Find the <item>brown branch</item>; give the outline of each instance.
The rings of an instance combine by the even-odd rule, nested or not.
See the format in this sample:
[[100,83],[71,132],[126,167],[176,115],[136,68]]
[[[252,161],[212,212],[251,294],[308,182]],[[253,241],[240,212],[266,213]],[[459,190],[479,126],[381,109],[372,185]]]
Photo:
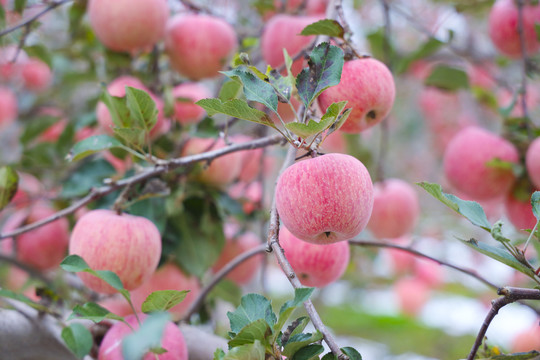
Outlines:
[[228,274],[234,269],[245,261],[254,256],[268,251],[268,244],[262,244],[257,247],[244,252],[237,256],[224,266],[221,270],[217,272],[211,280],[200,292],[197,297],[190,306],[183,317],[182,321],[188,321],[191,317],[199,308],[206,297],[215,286]]
[[72,0],[61,0],[56,2],[52,2],[49,6],[32,16],[13,26],[0,31],[0,37],[4,36],[23,27],[30,26],[33,22],[37,20],[42,16],[58,7],[62,5],[74,1]]
[[510,287],[503,287],[498,290],[498,294],[503,296],[493,301],[492,302],[492,306],[483,323],[478,334],[475,342],[466,360],[473,360],[484,338],[488,328],[500,309],[509,304],[521,300],[540,300],[540,290],[536,289],[529,289]]
[[[271,208],[269,229],[268,234],[268,243],[275,255],[282,270],[283,270],[292,286],[296,289],[303,287],[287,259],[279,243],[279,215],[276,208],[275,197]],[[315,328],[322,334],[325,341],[333,353],[337,356],[339,360],[347,360],[349,359],[341,350],[333,336],[328,330],[322,321],[312,302],[308,299],[303,305],[310,318]],[[294,162],[296,151],[295,147],[289,146],[286,158],[280,171],[280,174],[289,166]]]
[[197,162],[205,161],[209,162],[221,156],[238,151],[256,149],[284,142],[283,136],[275,135],[243,143],[235,144],[218,149],[202,153],[169,160],[159,160],[154,167],[144,169],[139,173],[132,176],[106,185],[101,187],[92,189],[88,195],[69,206],[48,217],[5,233],[0,233],[0,239],[10,238],[32,230],[75,212],[76,210],[93,201],[117,190],[125,187],[134,185],[177,168],[190,165]]

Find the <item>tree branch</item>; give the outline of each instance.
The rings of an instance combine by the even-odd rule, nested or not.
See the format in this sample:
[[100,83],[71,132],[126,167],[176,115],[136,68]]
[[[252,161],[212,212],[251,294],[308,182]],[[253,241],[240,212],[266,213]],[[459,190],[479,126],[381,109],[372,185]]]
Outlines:
[[540,300],[540,290],[534,289],[529,289],[510,287],[503,287],[498,290],[498,294],[503,296],[493,301],[492,302],[492,306],[483,323],[478,334],[475,342],[466,360],[473,360],[484,338],[490,324],[501,308],[511,303],[521,300]]
[[169,160],[161,160],[157,162],[156,166],[144,169],[139,173],[132,176],[109,184],[101,187],[92,189],[89,194],[74,203],[70,206],[48,217],[5,233],[0,233],[0,239],[10,238],[32,230],[75,212],[76,210],[93,201],[117,190],[125,187],[134,185],[156,176],[166,173],[174,169],[192,164],[198,162],[205,161],[209,162],[221,156],[238,151],[260,148],[284,142],[283,136],[278,135],[275,135],[259,139],[248,142],[230,145],[222,148],[202,153]]

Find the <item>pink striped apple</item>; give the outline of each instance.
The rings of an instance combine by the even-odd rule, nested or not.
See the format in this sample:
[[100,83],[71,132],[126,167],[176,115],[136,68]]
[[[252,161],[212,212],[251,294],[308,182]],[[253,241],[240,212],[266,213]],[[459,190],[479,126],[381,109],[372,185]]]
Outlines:
[[[157,267],[161,254],[161,236],[155,225],[149,220],[143,217],[126,214],[119,214],[110,210],[99,209],[90,211],[81,217],[74,226],[69,245],[69,253],[81,256],[93,270],[107,270],[115,272],[123,283],[125,289],[132,290],[140,286],[151,277]],[[88,273],[78,273],[79,276],[86,286],[95,291],[102,293],[112,293],[117,292],[110,285]]]
[[348,240],[359,234],[365,227],[371,214],[373,206],[373,186],[368,171],[360,161],[349,155],[333,153],[297,162],[285,170],[278,179],[275,191],[275,198],[277,210],[284,225],[297,237],[305,241],[317,244],[326,244],[344,240]]

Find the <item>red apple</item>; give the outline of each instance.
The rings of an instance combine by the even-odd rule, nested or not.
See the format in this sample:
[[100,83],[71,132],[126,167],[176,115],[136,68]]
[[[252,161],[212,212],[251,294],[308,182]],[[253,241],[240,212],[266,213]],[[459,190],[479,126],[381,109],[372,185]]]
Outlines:
[[212,95],[206,87],[197,83],[183,83],[173,88],[172,93],[175,99],[174,108],[174,119],[183,125],[194,124],[202,120],[206,114],[203,108],[195,104],[199,100],[212,97]]
[[195,14],[180,14],[170,19],[167,24],[165,39],[166,50],[170,58],[171,67],[183,75],[193,80],[215,77],[219,75],[218,71],[222,70],[227,64],[228,60],[237,49],[237,36],[233,27],[223,19],[209,15]]
[[[1,242],[2,249],[4,253],[12,253],[15,240],[16,256],[18,260],[38,269],[42,270],[46,270],[58,267],[65,256],[68,246],[69,238],[68,221],[64,217],[35,229],[17,236],[14,241],[11,237]],[[4,225],[2,232],[10,231],[18,228],[24,225],[38,221],[57,213],[48,203],[40,202],[26,209],[19,210],[9,217]]]
[[198,279],[193,276],[189,276],[183,273],[179,267],[172,263],[167,263],[162,266],[145,282],[138,288],[131,292],[132,301],[136,310],[140,311],[143,303],[152,292],[162,290],[190,290],[185,299],[179,304],[169,310],[175,320],[179,319],[183,316],[190,305],[197,297],[200,291],[200,287]]
[[[223,187],[229,184],[239,176],[243,160],[243,154],[239,152],[235,152],[217,158],[211,162],[209,166],[203,165],[204,167],[196,177],[199,180],[205,183],[218,187]],[[182,154],[184,156],[198,154],[212,150],[216,150],[225,147],[226,145],[223,139],[205,138],[190,138],[185,145]]]
[[540,136],[532,141],[527,150],[525,162],[526,162],[526,168],[530,179],[536,188],[540,188]]
[[[73,229],[69,246],[69,253],[81,256],[93,270],[107,270],[115,272],[123,283],[125,289],[132,290],[140,286],[149,279],[156,269],[161,255],[161,236],[155,225],[146,218],[127,214],[119,214],[110,210],[99,209],[88,212],[79,219]],[[81,280],[92,290],[102,293],[115,293],[114,289],[103,281],[87,273],[78,273]]]
[[517,164],[519,158],[517,150],[512,143],[482,128],[470,126],[460,131],[449,143],[444,155],[444,172],[449,182],[459,191],[474,199],[481,200],[498,197],[508,192],[515,180],[512,170],[504,167],[490,166],[486,165],[489,161],[499,160]]
[[422,309],[429,298],[429,288],[425,283],[416,278],[402,278],[395,283],[394,288],[398,301],[399,307],[404,314],[411,316],[417,316]]
[[368,171],[362,163],[352,156],[335,153],[321,156],[297,162],[285,170],[278,179],[275,192],[276,207],[283,224],[297,237],[303,240],[317,244],[326,244],[344,240],[348,240],[359,234],[365,227],[370,217],[373,205],[373,186]]
[[40,92],[48,88],[51,84],[53,79],[53,75],[48,65],[39,59],[34,58],[29,60],[22,65],[22,75],[24,86],[29,90],[37,92]]
[[279,242],[284,251],[287,258],[301,283],[305,286],[312,287],[323,287],[339,279],[344,273],[349,263],[350,251],[348,242],[344,241],[322,245],[309,243],[299,239],[289,232],[285,227],[281,227],[279,234]]
[[12,123],[17,119],[18,115],[18,110],[17,99],[14,93],[11,89],[6,87],[0,86],[0,129],[5,127]]
[[[100,345],[98,356],[98,360],[124,360],[122,353],[122,340],[133,332],[139,328],[139,324],[134,314],[125,318],[125,322],[116,322],[106,333]],[[148,353],[141,359],[146,360],[188,360],[188,349],[182,333],[176,324],[172,322],[168,322],[164,330],[161,342],[161,347],[168,351],[158,356],[152,353]],[[139,317],[142,322],[146,319],[146,315],[140,314]]]
[[348,102],[346,106],[353,109],[349,117],[343,125],[340,130],[350,133],[358,133],[375,125],[387,117],[390,112],[394,102],[395,94],[395,86],[393,76],[386,66],[381,62],[372,58],[358,59],[345,62],[343,69],[340,83],[327,89],[317,98],[322,111],[325,111],[332,103],[347,100]]
[[[259,237],[252,232],[246,232],[242,234],[238,234],[238,227],[231,224],[226,224],[225,229],[226,242],[222,252],[212,267],[212,271],[215,273],[220,270],[232,260],[239,255],[262,244]],[[262,256],[256,255],[245,261],[230,272],[226,277],[239,285],[245,285],[249,283],[258,272],[262,261]]]
[[169,16],[169,8],[166,0],[117,0],[113,1],[103,0],[90,0],[88,4],[87,10],[91,26],[99,40],[109,49],[117,51],[134,51],[153,46],[156,43],[164,36],[166,22]]
[[373,210],[367,226],[370,231],[378,238],[396,238],[411,232],[415,225],[418,219],[420,210],[419,206],[418,195],[412,186],[408,183],[400,179],[395,178],[386,180],[374,184],[374,197]]
[[[498,0],[491,9],[489,16],[489,35],[496,48],[502,53],[513,58],[520,58],[522,53],[518,27],[518,9],[514,0]],[[540,23],[540,6],[525,4],[523,10],[523,26],[525,46],[528,55],[536,53],[540,48],[540,44],[537,38],[535,27],[537,23]]]
[[530,328],[520,331],[513,340],[511,346],[512,352],[528,352],[533,350],[540,351],[540,319],[537,320]]

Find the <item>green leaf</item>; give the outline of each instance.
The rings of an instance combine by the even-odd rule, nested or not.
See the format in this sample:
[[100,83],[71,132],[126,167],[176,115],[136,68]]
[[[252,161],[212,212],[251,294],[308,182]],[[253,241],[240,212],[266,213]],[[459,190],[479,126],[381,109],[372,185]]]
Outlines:
[[244,100],[234,99],[223,102],[219,99],[203,99],[195,103],[205,109],[208,115],[212,116],[216,114],[224,114],[233,117],[254,122],[275,128],[273,121],[268,116],[268,115],[261,111],[250,107]]
[[22,14],[26,6],[27,1],[25,0],[15,0],[14,4],[14,8],[17,13]]
[[29,46],[25,46],[24,49],[28,56],[37,58],[46,63],[48,67],[52,69],[53,65],[53,59],[51,54],[48,48],[42,44],[34,44],[36,45]]
[[308,62],[309,68],[303,69],[297,78],[296,86],[300,97],[307,109],[316,97],[324,90],[329,87],[339,84],[344,63],[343,51],[337,47],[325,42],[318,45],[311,53]]
[[445,90],[454,91],[461,89],[465,89],[469,88],[469,81],[467,73],[461,69],[443,65],[439,65],[434,69],[432,71],[425,81],[425,85],[432,86]]
[[67,161],[77,161],[97,152],[113,148],[123,147],[123,144],[115,138],[107,135],[95,135],[82,140],[75,144],[69,153],[67,157]]
[[434,197],[455,211],[467,218],[471,223],[488,231],[491,231],[491,226],[483,209],[477,202],[462,200],[454,195],[445,193],[442,190],[441,185],[433,183],[424,182],[416,183],[423,188]]
[[330,352],[326,354],[320,359],[323,360],[338,360],[336,356],[331,352]]
[[288,341],[284,346],[282,353],[289,358],[292,357],[303,348],[315,342],[323,339],[323,335],[318,331],[312,334],[308,333],[301,333],[290,337]]
[[294,83],[295,76],[292,74],[292,70],[291,70],[293,62],[293,60],[288,53],[286,49],[287,48],[283,48],[283,53],[284,57],[285,67],[287,71],[287,77],[291,83],[291,84]]
[[343,38],[345,33],[345,31],[339,22],[335,20],[327,19],[323,19],[307,26],[303,29],[300,35],[306,36],[315,35],[324,35],[332,37]]
[[119,278],[114,272],[106,270],[98,270],[96,271],[90,268],[83,258],[78,255],[69,255],[64,259],[60,265],[63,270],[70,272],[86,272],[95,276],[104,281],[115,289],[119,291],[124,290],[123,284]]
[[349,347],[344,347],[340,349],[348,356],[350,360],[362,360],[362,356],[361,355],[355,348]]
[[213,360],[223,360],[226,354],[225,353],[221,348],[219,348],[215,350]]
[[502,232],[502,228],[503,224],[502,221],[497,221],[493,226],[491,230],[491,234],[494,239],[502,243],[510,243],[510,239],[507,238],[503,236]]
[[7,289],[0,288],[0,297],[3,297],[8,298],[22,302],[37,310],[41,311],[48,312],[48,308],[45,306],[37,303],[32,300],[26,296],[22,294],[17,293]]
[[111,319],[116,320],[123,321],[123,317],[117,315],[104,308],[98,304],[92,302],[88,302],[82,305],[76,305],[67,320],[78,319],[84,319],[92,321],[95,323],[99,323],[105,319]]
[[288,76],[283,76],[277,71],[273,69],[269,72],[268,76],[268,80],[275,90],[280,96],[280,101],[285,103],[284,99],[285,100],[289,101],[292,93],[293,81],[292,77]]
[[290,337],[294,337],[294,336],[302,333],[310,322],[310,318],[306,316],[303,316],[299,318],[294,321],[298,324],[297,325],[293,331],[291,332]]
[[318,359],[318,355],[324,352],[324,348],[322,345],[314,344],[313,345],[309,345],[300,349],[292,356],[291,360],[307,360]]
[[253,344],[247,344],[235,347],[229,350],[229,352],[221,359],[226,360],[265,360],[265,349],[263,345],[262,345],[260,341],[256,340]]
[[239,98],[243,92],[242,89],[243,87],[241,83],[237,81],[231,80],[229,80],[224,83],[221,88],[218,97],[223,102],[234,99]]
[[98,159],[96,160],[82,163],[63,183],[62,190],[60,194],[62,198],[70,198],[85,195],[93,187],[98,187],[103,184],[103,180],[116,174],[116,171],[112,165],[107,161],[103,159]]
[[132,126],[133,122],[130,115],[130,111],[127,105],[125,97],[115,97],[109,94],[104,84],[103,86],[104,90],[101,96],[101,100],[107,107],[110,113],[114,126],[121,128],[128,128]]
[[166,311],[170,309],[180,303],[184,300],[189,290],[177,291],[179,290],[161,290],[159,291],[155,291],[150,294],[143,303],[141,308],[142,312],[147,313],[161,311]]
[[329,106],[326,112],[321,118],[319,122],[312,119],[306,124],[295,122],[285,124],[286,128],[293,132],[295,134],[303,138],[307,138],[314,135],[318,135],[328,129],[333,125],[339,120],[339,116],[345,107],[347,101],[342,101],[344,102],[334,103]]
[[538,221],[540,221],[540,191],[536,191],[532,194],[531,199],[531,204],[533,213],[537,220]]
[[265,319],[259,319],[242,328],[239,333],[235,337],[229,341],[229,348],[231,348],[247,344],[253,343],[257,340],[264,344],[268,344],[267,337],[272,334],[272,330],[268,324]]
[[76,357],[81,359],[88,355],[93,345],[93,337],[89,330],[81,324],[75,323],[64,328],[61,333],[61,336],[64,341],[69,349],[76,355]]
[[294,310],[303,303],[309,299],[313,292],[315,288],[300,288],[295,290],[295,294],[294,299],[288,301],[283,304],[281,308],[279,313],[279,317],[278,321],[274,327],[274,331],[277,333],[281,330],[287,321]]
[[276,113],[277,113],[278,98],[272,86],[258,77],[251,73],[246,71],[244,67],[239,67],[232,70],[223,72],[222,73],[233,80],[243,83],[243,92],[248,100],[258,102],[264,105]]
[[513,268],[533,278],[535,277],[534,271],[526,266],[520,262],[508,252],[504,249],[492,246],[483,242],[480,242],[474,239],[468,240],[458,239],[473,249],[487,256],[492,258]]
[[19,177],[16,171],[9,166],[2,166],[0,169],[0,210],[2,210],[13,198],[17,192],[18,186]]
[[131,117],[135,120],[137,127],[144,129],[148,133],[156,124],[158,116],[158,110],[154,101],[146,91],[127,86],[126,87],[126,105],[130,112]]
[[147,133],[144,129],[134,128],[129,128],[113,127],[114,134],[118,136],[124,140],[128,144],[135,147],[140,147],[144,145],[145,141],[145,137]]
[[233,312],[228,312],[227,317],[229,318],[232,332],[237,333],[245,326],[259,319],[265,319],[269,326],[274,326],[277,320],[275,315],[272,309],[271,302],[263,296],[258,294],[247,294],[241,298],[241,305]]
[[437,52],[445,43],[431,36],[427,41],[419,46],[413,53],[399,61],[396,67],[396,73],[401,74],[408,70],[409,66],[415,61],[429,56]]
[[144,320],[139,329],[124,338],[122,342],[122,354],[125,359],[136,360],[134,359],[140,360],[151,348],[160,348],[163,335],[166,326],[170,321],[170,314],[166,312],[158,312],[150,315]]
[[50,116],[39,116],[41,117],[34,118],[30,121],[26,122],[24,126],[24,129],[20,137],[20,140],[23,145],[25,145],[36,138],[49,128],[60,120],[58,117]]
[[69,255],[61,262],[60,266],[64,271],[71,272],[81,272],[86,270],[90,268],[89,266],[83,258],[78,255]]

